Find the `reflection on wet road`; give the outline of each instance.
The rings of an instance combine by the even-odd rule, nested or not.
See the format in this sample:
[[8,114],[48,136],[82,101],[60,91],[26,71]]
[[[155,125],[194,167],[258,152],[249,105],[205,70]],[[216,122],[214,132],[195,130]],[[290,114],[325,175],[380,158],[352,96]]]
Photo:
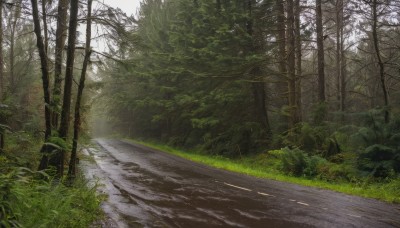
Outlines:
[[84,164],[87,168],[86,174],[91,178],[98,178],[104,185],[103,189],[109,196],[103,207],[106,212],[116,223],[118,227],[271,227],[400,227],[400,206],[383,203],[375,200],[366,199],[322,190],[269,180],[263,180],[208,167],[138,145],[117,140],[97,139],[100,149],[90,148],[85,152],[94,157],[96,164]]

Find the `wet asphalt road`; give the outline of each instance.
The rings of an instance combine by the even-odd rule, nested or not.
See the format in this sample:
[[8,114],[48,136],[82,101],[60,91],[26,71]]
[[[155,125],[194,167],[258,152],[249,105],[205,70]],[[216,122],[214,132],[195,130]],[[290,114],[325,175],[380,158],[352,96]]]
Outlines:
[[86,174],[91,178],[98,178],[103,185],[102,190],[110,196],[103,206],[104,210],[114,221],[114,227],[231,227],[370,227],[374,228],[385,227],[400,227],[400,205],[389,204],[374,200],[351,196],[330,191],[300,186],[276,181],[259,179],[212,168],[185,160],[178,157],[141,146],[117,140],[97,139],[96,141],[100,147],[87,149],[86,153],[94,157],[96,163],[85,162]]

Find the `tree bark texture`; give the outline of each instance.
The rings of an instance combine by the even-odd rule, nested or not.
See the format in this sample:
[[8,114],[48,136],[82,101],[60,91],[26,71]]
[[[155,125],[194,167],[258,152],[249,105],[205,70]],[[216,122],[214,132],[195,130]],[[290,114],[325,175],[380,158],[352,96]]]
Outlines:
[[326,101],[325,92],[325,76],[324,67],[325,69],[324,62],[324,43],[323,45],[324,37],[323,33],[322,16],[322,0],[316,0],[316,19],[317,41],[318,63],[318,95],[319,103],[322,103]]
[[[4,84],[3,77],[4,79],[3,72],[4,68],[3,67],[3,26],[2,22],[3,20],[3,2],[0,0],[0,42],[0,102],[1,104],[3,100]],[[4,147],[4,133],[2,132],[0,132],[0,154],[3,153]]]
[[294,31],[295,36],[296,56],[295,55],[296,63],[296,83],[295,87],[296,95],[295,99],[296,107],[296,122],[301,122],[302,120],[302,93],[301,89],[302,69],[302,46],[300,22],[300,10],[301,12],[300,4],[300,0],[295,0],[294,12],[295,16],[295,24],[294,22],[295,28],[295,33]]
[[55,51],[54,78],[53,97],[52,106],[53,110],[52,115],[52,124],[53,128],[57,129],[59,124],[60,106],[61,97],[62,77],[62,66],[63,52],[67,35],[67,22],[68,8],[69,0],[60,0],[58,5],[57,24],[56,32]]
[[295,61],[295,47],[294,24],[294,4],[293,0],[287,0],[287,19],[286,21],[287,25],[287,29],[286,33],[287,39],[286,46],[287,44],[287,68],[288,88],[289,110],[289,118],[288,125],[289,129],[293,128],[297,121],[296,115],[297,111],[296,104],[296,84]]

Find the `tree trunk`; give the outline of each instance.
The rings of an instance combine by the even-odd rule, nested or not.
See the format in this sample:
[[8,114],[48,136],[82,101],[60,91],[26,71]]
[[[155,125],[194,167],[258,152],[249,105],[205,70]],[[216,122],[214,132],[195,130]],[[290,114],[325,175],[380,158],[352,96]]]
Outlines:
[[343,36],[344,20],[344,7],[343,0],[337,0],[336,3],[336,60],[337,82],[337,93],[338,107],[341,114],[341,120],[344,121],[345,102],[346,88],[345,78],[346,74],[346,67],[344,49],[344,40]]
[[325,87],[324,58],[324,46],[323,42],[324,38],[323,32],[322,17],[322,5],[321,0],[316,0],[316,20],[317,40],[318,62],[318,95],[319,103],[322,103],[326,101],[325,94]]
[[[2,104],[3,98],[4,87],[3,74],[3,32],[0,32],[0,101]],[[3,1],[0,0],[0,31],[3,31],[3,22],[2,24],[3,18]],[[3,152],[4,148],[4,139],[3,134],[4,133],[0,132],[0,154]]]
[[296,54],[295,58],[296,58],[296,95],[295,99],[296,101],[296,122],[298,122],[302,121],[302,93],[301,89],[302,69],[302,47],[300,21],[300,10],[301,12],[300,4],[300,0],[295,0],[294,15],[295,13],[295,36]]
[[378,61],[380,78],[381,86],[383,94],[384,108],[384,117],[385,123],[389,123],[390,119],[389,112],[388,107],[389,109],[389,101],[385,75],[385,68],[380,52],[377,27],[378,20],[377,9],[377,0],[373,0],[372,4],[373,22],[372,31],[374,47],[376,55]]
[[337,83],[336,87],[337,91],[337,97],[339,112],[341,109],[341,72],[342,74],[341,67],[341,32],[340,34],[341,28],[341,23],[342,17],[341,19],[342,0],[337,0],[336,3],[336,54],[336,63]]
[[[277,24],[276,30],[277,32],[276,37],[277,35],[278,49],[278,66],[279,74],[278,83],[276,83],[276,88],[280,98],[281,96],[283,100],[277,104],[281,107],[288,104],[288,99],[287,95],[288,87],[287,81],[286,54],[286,31],[284,1],[280,0],[276,0],[276,4]],[[281,120],[286,122],[287,119],[285,115]]]
[[46,54],[47,56],[48,48],[48,37],[47,20],[46,4],[46,0],[42,0],[42,19],[43,23],[44,39],[44,46],[45,48]]
[[288,124],[289,122],[289,129],[293,128],[297,121],[296,115],[297,111],[296,104],[296,85],[295,62],[295,48],[294,25],[294,14],[293,9],[294,7],[293,0],[287,0],[287,32],[286,30],[287,36],[287,43],[286,41],[287,49],[287,69],[288,87],[289,109],[290,114]]
[[74,127],[73,144],[69,166],[68,176],[74,178],[76,175],[77,145],[78,147],[79,134],[81,123],[81,113],[80,115],[81,103],[82,97],[85,84],[86,73],[89,61],[90,61],[91,49],[90,45],[91,43],[91,18],[92,4],[92,0],[88,0],[88,12],[87,17],[86,38],[85,55],[79,84],[78,88],[78,92],[75,106]]
[[[62,107],[60,127],[59,132],[59,136],[66,141],[67,141],[70,119],[70,111],[72,90],[73,74],[75,46],[76,39],[77,21],[79,0],[71,0],[70,11],[70,15],[68,41],[67,61],[66,66],[66,71],[64,87],[63,105]],[[64,172],[64,167],[63,167],[65,156],[65,151],[61,151],[59,159],[60,159],[59,164],[60,168],[59,173],[60,176],[63,176]]]
[[[10,41],[9,60],[9,84],[10,82],[9,88],[12,94],[13,93],[14,93],[15,86],[14,75],[14,55],[15,37],[15,33],[17,22],[17,9],[13,10],[11,10],[9,21],[10,31]],[[18,8],[18,7],[19,6],[15,7]]]
[[53,128],[57,129],[59,124],[59,117],[61,96],[62,76],[62,66],[63,50],[65,45],[65,41],[67,36],[66,31],[67,33],[67,22],[68,6],[69,0],[60,0],[58,5],[57,24],[56,34],[55,49],[54,84],[53,93],[52,110],[53,108],[52,117],[52,124]]
[[[45,108],[45,123],[46,127],[45,134],[45,140],[46,142],[51,135],[51,112],[49,106],[50,102],[49,81],[48,65],[47,61],[47,57],[43,40],[41,33],[40,21],[39,17],[37,0],[31,0],[32,6],[32,14],[34,25],[34,32],[36,36],[37,40],[37,46],[39,53],[41,63],[42,79],[42,83],[44,96]],[[44,144],[41,151],[45,154],[43,154],[42,159],[39,166],[39,170],[47,169],[48,161],[47,148]]]
[[[254,98],[255,110],[255,114],[260,122],[262,126],[265,131],[268,138],[271,137],[272,132],[271,131],[267,109],[266,102],[265,83],[263,82],[253,82],[252,85]],[[253,70],[252,75],[256,76],[261,74],[261,70],[258,66],[257,68]]]
[[50,102],[49,83],[49,78],[47,58],[44,45],[43,40],[41,33],[40,20],[39,21],[38,7],[37,0],[31,0],[32,6],[32,13],[34,25],[34,32],[36,36],[37,40],[37,45],[39,53],[41,63],[42,79],[43,90],[44,94],[45,110],[45,123],[46,127],[45,134],[45,140],[46,140],[50,137],[51,133],[51,119],[49,106]]

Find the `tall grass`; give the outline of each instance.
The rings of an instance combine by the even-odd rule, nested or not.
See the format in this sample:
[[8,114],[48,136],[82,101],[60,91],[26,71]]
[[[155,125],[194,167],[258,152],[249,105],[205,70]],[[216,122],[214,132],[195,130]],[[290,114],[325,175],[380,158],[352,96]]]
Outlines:
[[88,227],[101,216],[100,204],[101,200],[96,194],[95,187],[89,188],[82,177],[78,177],[72,186],[68,186],[48,179],[49,177],[45,173],[39,172],[33,172],[25,168],[14,168],[10,173],[1,175],[0,192],[0,208],[5,209],[0,212],[0,223],[7,227]]

